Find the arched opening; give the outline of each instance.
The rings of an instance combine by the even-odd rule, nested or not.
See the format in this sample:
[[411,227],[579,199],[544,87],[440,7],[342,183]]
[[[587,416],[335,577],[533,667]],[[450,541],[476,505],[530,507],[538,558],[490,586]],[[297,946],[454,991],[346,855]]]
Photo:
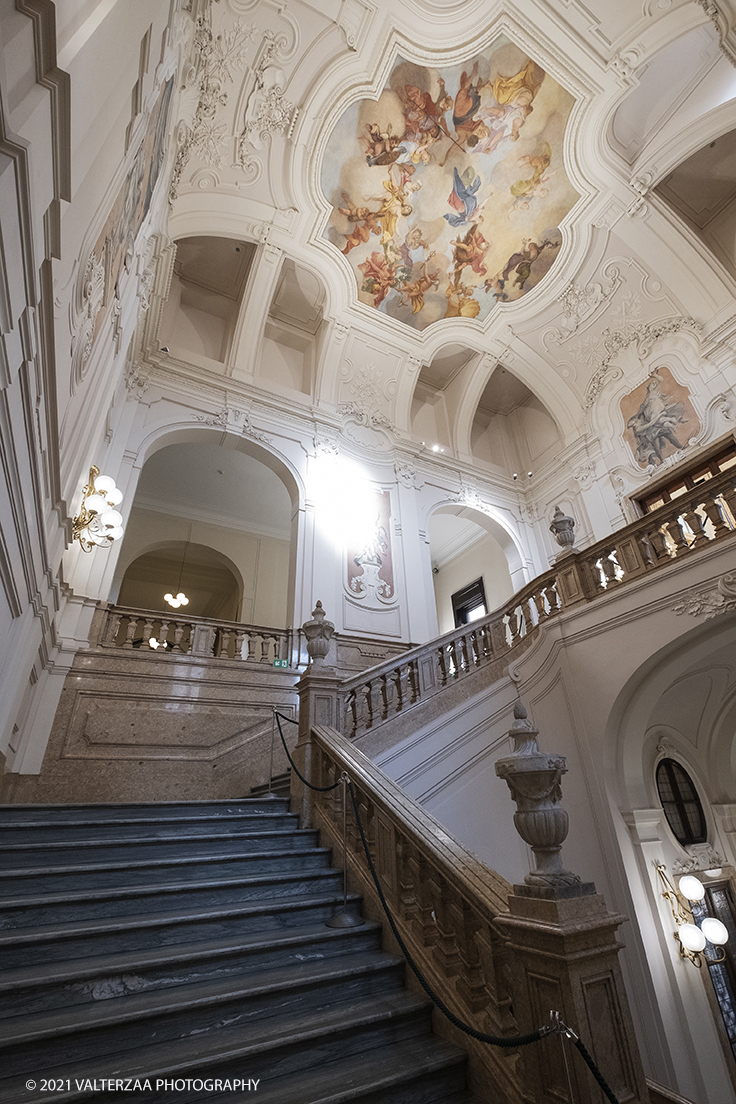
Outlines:
[[433,358],[430,364],[424,366],[419,374],[412,399],[411,414],[411,434],[429,447],[450,449],[453,443],[453,431],[458,397],[467,373],[463,371],[471,361],[477,358],[477,354],[462,344],[450,344],[443,347]]
[[240,306],[257,247],[254,243],[223,237],[196,236],[179,239],[170,290],[164,309],[160,332],[161,344],[169,346],[173,354],[180,353],[190,360],[192,355],[223,363],[227,360]]
[[322,282],[310,271],[287,258],[283,263],[265,324],[258,373],[271,386],[308,395],[312,393],[316,367],[319,357],[319,342],[322,329],[325,292]]
[[562,437],[557,424],[542,401],[511,371],[499,365],[491,375],[478,403],[471,430],[471,448],[474,459],[508,473],[522,472],[539,467],[554,458],[555,452],[562,445]]
[[[455,628],[456,615],[453,606],[453,596],[472,586],[477,580],[481,580],[486,614],[500,607],[523,583],[521,560],[517,547],[507,532],[498,522],[477,510],[459,505],[440,506],[432,515],[428,526],[435,598],[440,634]],[[478,608],[476,603],[467,612],[471,613]]]
[[183,612],[192,617],[213,618],[230,621],[240,620],[243,591],[242,579],[234,564],[220,552],[199,544],[175,541],[139,555],[126,569],[118,597],[118,604],[122,606],[170,613],[173,607],[166,601],[165,595],[183,593],[188,600]]
[[[149,457],[142,469],[117,566],[111,598],[125,605],[138,605],[129,598],[137,593],[147,603],[140,608],[167,609],[162,596],[178,583],[182,554],[186,554],[183,579],[191,577],[190,586],[197,590],[202,611],[187,606],[188,616],[211,616],[275,628],[286,628],[291,619],[290,582],[292,559],[292,497],[281,477],[264,461],[272,459],[266,450],[181,441],[166,445]],[[166,578],[160,599],[151,605],[152,598]],[[202,577],[211,572],[209,587]],[[205,613],[205,608],[224,612]]]

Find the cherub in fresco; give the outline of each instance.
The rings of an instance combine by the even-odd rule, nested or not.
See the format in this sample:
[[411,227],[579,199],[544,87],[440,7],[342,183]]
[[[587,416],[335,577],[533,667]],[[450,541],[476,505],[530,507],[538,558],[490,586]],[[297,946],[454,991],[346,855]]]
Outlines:
[[477,193],[481,183],[481,177],[475,174],[472,168],[466,169],[461,178],[455,166],[453,172],[454,185],[448,200],[449,204],[458,214],[444,214],[444,219],[448,221],[451,226],[457,227],[471,220],[478,206]]
[[440,274],[438,269],[428,270],[428,264],[435,255],[433,250],[422,264],[422,274],[415,280],[406,283],[399,289],[403,305],[403,296],[407,298],[407,305],[411,305],[413,314],[417,313],[424,308],[424,294],[433,287],[439,287]]
[[446,290],[447,308],[444,318],[465,317],[476,318],[480,311],[480,305],[474,297],[475,288],[469,287],[461,283],[456,286],[449,284]]
[[549,239],[544,239],[542,243],[537,243],[531,239],[523,238],[521,251],[513,254],[508,260],[501,274],[502,281],[507,282],[512,269],[516,270],[513,285],[523,291],[524,286],[531,274],[532,266],[545,248],[551,247],[555,244]]
[[396,285],[396,268],[388,262],[384,253],[374,251],[368,260],[357,266],[364,273],[364,279],[361,289],[374,297],[374,307],[378,307],[383,301],[390,290]]
[[453,252],[453,272],[452,285],[457,289],[463,270],[468,266],[480,276],[485,276],[487,271],[484,261],[489,244],[480,231],[480,220],[471,226],[463,239],[459,238],[452,242]]
[[674,428],[677,424],[687,422],[684,404],[663,393],[662,388],[663,379],[655,372],[647,385],[646,396],[639,409],[627,422],[627,428],[632,430],[637,445],[636,454],[637,461],[646,465],[654,464],[658,465],[663,462],[663,450],[667,442],[672,444],[678,450],[683,448],[674,432]]
[[355,224],[352,231],[345,239],[345,245],[342,251],[346,255],[354,248],[369,241],[371,234],[378,235],[382,232],[375,213],[365,206],[356,206],[350,199],[348,193],[342,192],[342,199],[346,206],[338,208],[338,212],[346,216],[348,221]]
[[392,134],[392,128],[390,122],[385,132],[381,132],[377,123],[367,123],[366,128],[369,136],[361,136],[360,140],[365,143],[366,153],[366,162],[371,166],[383,166],[392,164],[402,156],[403,150],[400,144],[400,136]]
[[423,146],[423,136],[438,131],[449,137],[449,132],[444,114],[452,107],[452,97],[446,93],[444,78],[439,77],[439,96],[435,101],[429,92],[422,92],[417,86],[405,85],[403,90],[399,89],[398,93],[401,100],[405,123],[405,132],[403,139],[412,140]]
[[534,194],[537,187],[551,163],[551,148],[546,141],[542,146],[539,154],[533,155],[524,155],[518,159],[518,164],[527,166],[532,172],[532,176],[527,179],[517,181],[510,188],[511,194],[517,197],[528,197]]

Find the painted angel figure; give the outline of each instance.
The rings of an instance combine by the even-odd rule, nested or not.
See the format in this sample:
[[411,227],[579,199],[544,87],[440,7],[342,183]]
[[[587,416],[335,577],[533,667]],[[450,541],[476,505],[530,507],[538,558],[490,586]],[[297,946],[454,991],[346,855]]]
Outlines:
[[453,171],[454,184],[452,192],[448,198],[448,202],[459,214],[447,214],[443,216],[453,228],[471,220],[478,206],[477,193],[481,184],[481,177],[476,175],[471,183],[466,173],[467,183],[463,180],[455,167]]

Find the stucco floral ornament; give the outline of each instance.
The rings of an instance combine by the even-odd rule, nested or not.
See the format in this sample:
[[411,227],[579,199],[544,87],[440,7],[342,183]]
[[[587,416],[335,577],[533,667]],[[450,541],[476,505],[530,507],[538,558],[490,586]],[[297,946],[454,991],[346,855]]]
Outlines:
[[709,619],[721,613],[736,609],[736,573],[727,573],[720,577],[715,587],[705,588],[694,590],[684,596],[672,608],[677,615],[688,614],[694,616],[702,616]]

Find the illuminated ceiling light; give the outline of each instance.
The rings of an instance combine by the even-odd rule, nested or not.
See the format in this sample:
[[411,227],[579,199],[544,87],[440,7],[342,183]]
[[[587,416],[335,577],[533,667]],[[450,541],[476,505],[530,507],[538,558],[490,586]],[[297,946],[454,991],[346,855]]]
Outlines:
[[719,955],[712,957],[704,953],[708,941],[716,946],[725,944],[728,938],[728,931],[719,919],[712,917],[704,917],[699,925],[693,922],[691,911],[686,902],[701,902],[705,895],[705,890],[699,879],[692,875],[683,876],[679,881],[679,894],[666,874],[664,864],[658,864],[657,870],[664,888],[663,895],[670,905],[673,918],[677,927],[674,936],[679,942],[681,956],[700,968],[704,960],[708,965],[724,961],[725,953],[722,949]]
[[[182,579],[185,561],[190,541],[188,537],[183,553],[179,576],[178,587],[178,591],[175,596],[170,592],[164,595],[164,600],[175,609],[189,604],[189,598],[182,592],[181,587]],[[191,526],[190,528],[190,537],[191,535]]]
[[100,475],[99,468],[93,465],[90,469],[88,483],[84,488],[80,512],[72,521],[72,538],[78,540],[83,550],[89,553],[94,546],[108,547],[123,535],[123,517],[114,507],[122,503],[123,495],[111,477]]
[[155,650],[161,645],[158,639],[154,637],[150,637],[148,641],[149,647]]

